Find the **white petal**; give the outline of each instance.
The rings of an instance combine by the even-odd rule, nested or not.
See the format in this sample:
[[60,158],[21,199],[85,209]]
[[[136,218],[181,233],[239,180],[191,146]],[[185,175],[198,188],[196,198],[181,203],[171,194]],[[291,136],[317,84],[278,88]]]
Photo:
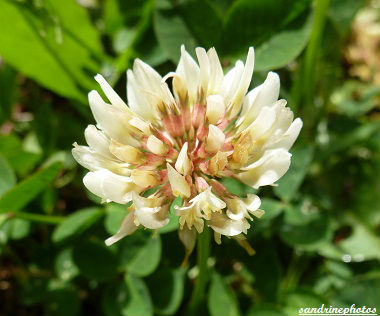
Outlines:
[[237,178],[244,183],[251,186],[256,189],[260,187],[260,186],[271,185],[283,176],[289,168],[291,155],[290,153],[283,149],[277,149],[273,150],[269,150],[265,152],[264,156],[257,161],[245,168],[243,172],[237,175]]
[[196,49],[196,53],[198,60],[198,61],[200,68],[200,86],[205,94],[207,95],[208,88],[210,75],[210,64],[209,59],[206,52],[204,48],[198,47]]
[[186,141],[184,145],[183,145],[177,158],[177,160],[175,164],[175,167],[179,173],[180,172],[183,175],[188,175],[191,169],[191,162],[189,158],[188,157],[188,144]]
[[210,73],[209,83],[208,90],[208,94],[213,93],[218,93],[220,90],[224,76],[222,67],[216,51],[215,48],[211,48],[207,53],[209,59]]
[[253,140],[260,138],[266,131],[270,129],[276,118],[276,113],[274,109],[268,107],[264,107],[260,112],[259,116],[256,119],[247,129],[249,132]]
[[130,132],[130,127],[128,123],[131,117],[128,113],[120,110],[115,107],[104,102],[98,92],[93,90],[88,95],[90,106],[95,119],[98,125],[108,136],[117,140],[120,142],[129,144],[131,145],[136,144],[137,141],[132,137],[130,137],[129,130]]
[[261,84],[253,89],[249,92],[246,95],[244,99],[242,109],[240,115],[241,118],[242,116],[242,119],[254,102],[256,98],[263,86],[263,84]]
[[139,91],[136,81],[135,76],[132,70],[127,70],[127,97],[129,106],[133,112],[137,113],[142,117],[147,120],[153,120],[155,116],[155,111],[146,100],[145,96],[142,95],[141,91]]
[[222,84],[221,93],[223,94],[226,106],[229,105],[229,104],[237,89],[238,89],[241,78],[244,71],[244,65],[242,61],[238,60],[235,64],[235,65],[224,77]]
[[288,150],[291,148],[298,136],[302,127],[303,123],[301,119],[297,117],[293,122],[288,129],[280,139],[276,142],[267,147],[269,148],[267,149],[282,148]]
[[122,161],[133,164],[138,164],[144,161],[145,155],[137,148],[129,145],[125,145],[118,142],[114,140],[112,140],[109,147],[110,152],[112,153],[114,157],[116,157]]
[[[195,102],[198,92],[199,76],[200,70],[198,65],[190,55],[185,49],[184,44],[181,47],[181,56],[176,72],[177,76],[179,76],[181,80],[187,89],[190,101],[191,102]],[[173,85],[175,85],[176,77],[173,80]]]
[[207,98],[207,106],[206,115],[210,123],[215,125],[224,115],[225,113],[225,106],[223,97],[220,95],[209,95]]
[[80,164],[91,171],[95,171],[101,169],[106,169],[110,170],[115,173],[126,176],[130,175],[129,164],[125,163],[118,162],[110,159],[91,150],[88,146],[78,146],[75,142],[72,152],[74,159]]
[[92,150],[108,158],[113,159],[113,157],[109,150],[110,140],[107,136],[103,135],[105,134],[99,130],[93,125],[89,125],[85,130],[85,138],[87,143]]
[[240,198],[236,197],[230,199],[226,199],[227,205],[228,210],[227,208],[226,214],[230,219],[235,220],[241,220],[245,218],[247,214],[247,211],[246,206],[243,201]]
[[225,214],[221,213],[213,213],[211,218],[207,223],[214,231],[222,235],[229,236],[235,236],[243,232],[246,233],[248,228],[251,226],[244,219],[242,220],[232,220],[228,218]]
[[133,211],[128,213],[128,214],[123,220],[120,228],[115,235],[112,236],[105,240],[105,245],[110,246],[113,244],[126,236],[131,234],[136,231],[138,227],[134,224],[134,213]]
[[261,200],[260,199],[257,195],[253,194],[248,194],[246,199],[244,199],[244,204],[245,202],[246,207],[250,212],[254,212],[255,211],[259,208],[261,204]]
[[168,216],[169,206],[170,205],[166,205],[161,207],[161,206],[153,208],[154,209],[144,208],[136,208],[135,212],[138,222],[143,226],[150,229],[158,229],[168,224],[169,220]]
[[97,174],[94,172],[89,172],[84,176],[83,181],[83,182],[87,189],[92,193],[102,198],[102,200],[105,200],[106,198],[104,195],[103,189],[102,187],[102,183],[99,178],[98,174]]
[[215,153],[219,151],[219,150],[223,145],[225,141],[225,135],[219,128],[215,126],[210,124],[209,127],[209,132],[207,137],[205,150],[210,153]]
[[143,190],[137,186],[133,183],[129,177],[126,177],[115,174],[106,169],[102,169],[94,172],[87,173],[83,180],[86,187],[94,194],[100,197],[106,202],[113,201],[121,204],[125,204],[131,200],[131,191],[135,190],[139,191]]
[[250,47],[248,53],[243,73],[242,73],[240,81],[234,95],[231,100],[231,109],[229,115],[230,118],[235,117],[239,113],[245,95],[250,84],[253,72],[254,66],[254,51],[253,47]]
[[173,195],[178,196],[186,197],[190,197],[191,192],[190,191],[190,187],[186,180],[184,176],[183,176],[179,173],[168,163],[167,162],[168,178],[172,189]]
[[248,93],[246,101],[248,105],[245,105],[245,112],[241,129],[247,126],[252,123],[259,114],[262,108],[266,106],[270,106],[277,101],[279,95],[280,87],[280,80],[278,75],[273,72],[269,72],[266,79],[262,85],[254,89],[255,92],[252,91]]
[[100,85],[104,93],[112,104],[118,107],[125,109],[127,109],[127,105],[125,103],[104,78],[102,75],[98,74],[95,77],[95,79]]
[[150,135],[147,141],[147,148],[153,153],[160,156],[165,156],[168,151],[168,146],[155,136],[154,135]]

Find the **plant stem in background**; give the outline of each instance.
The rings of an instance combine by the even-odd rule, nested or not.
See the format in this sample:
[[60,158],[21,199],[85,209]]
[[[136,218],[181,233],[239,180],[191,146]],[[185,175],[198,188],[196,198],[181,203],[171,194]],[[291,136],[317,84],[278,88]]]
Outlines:
[[[295,81],[292,95],[293,97],[293,103],[297,109],[302,104],[304,113],[306,109],[311,109],[314,104],[315,96],[315,86],[317,74],[317,61],[319,57],[322,35],[330,2],[330,0],[317,0],[315,3],[314,17],[311,35],[306,50],[300,74]],[[305,129],[308,130],[313,126],[313,120],[314,116],[304,117],[304,121]]]
[[64,219],[64,217],[62,216],[55,216],[40,214],[29,213],[23,212],[11,212],[13,213],[9,213],[9,216],[13,217],[42,223],[53,224],[57,224],[61,223]]
[[204,229],[202,233],[198,235],[197,248],[197,266],[199,270],[198,278],[197,278],[190,301],[188,311],[188,315],[193,315],[197,314],[199,310],[199,306],[205,296],[205,291],[208,279],[208,270],[207,261],[209,257],[210,251],[210,235],[209,228],[205,225]]

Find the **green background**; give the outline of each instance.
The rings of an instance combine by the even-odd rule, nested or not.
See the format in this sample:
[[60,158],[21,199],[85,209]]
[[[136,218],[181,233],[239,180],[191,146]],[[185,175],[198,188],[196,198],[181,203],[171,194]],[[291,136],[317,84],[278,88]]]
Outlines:
[[[247,237],[257,254],[250,256],[233,240],[222,238],[222,246],[212,245],[207,290],[201,308],[201,315],[296,315],[300,307],[365,305],[379,309],[380,290],[379,133],[379,83],[350,73],[354,61],[348,59],[346,53],[355,40],[352,24],[357,12],[366,6],[379,7],[378,1],[344,0],[293,1],[289,0],[239,0],[235,1],[167,0],[146,1],[98,0],[0,0],[0,315],[185,315],[196,276],[196,252],[192,255],[186,268],[180,268],[185,251],[178,238],[176,218],[152,239],[152,232],[140,230],[107,249],[103,240],[115,232],[125,213],[125,207],[114,204],[100,204],[98,199],[85,190],[82,179],[86,171],[74,161],[70,153],[73,141],[84,145],[83,129],[93,121],[87,102],[87,92],[98,88],[92,76],[101,72],[124,99],[126,95],[126,71],[138,56],[162,74],[175,70],[183,43],[192,55],[196,46],[215,47],[226,70],[239,58],[244,59],[249,47],[253,45],[256,53],[255,70],[251,87],[261,84],[269,70],[276,70],[281,76],[281,97],[287,99],[290,108],[305,121],[300,137],[291,151],[293,155],[291,168],[275,188],[262,188],[259,193],[266,213],[262,219],[254,221]],[[236,194],[243,195],[253,190],[237,182],[225,180],[225,184]],[[379,43],[363,49],[379,55]]]

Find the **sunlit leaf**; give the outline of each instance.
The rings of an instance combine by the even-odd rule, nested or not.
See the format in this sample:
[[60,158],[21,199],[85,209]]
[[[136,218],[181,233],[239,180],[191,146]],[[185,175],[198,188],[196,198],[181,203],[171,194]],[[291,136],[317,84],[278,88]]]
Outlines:
[[51,181],[55,179],[61,167],[61,163],[54,163],[49,166],[42,169],[21,182],[14,187],[3,195],[0,199],[0,213],[16,211],[20,210],[32,200],[44,189],[49,185]]
[[86,209],[78,210],[69,216],[61,223],[57,226],[53,233],[52,238],[53,242],[62,242],[68,240],[68,239],[79,235],[85,231],[98,221],[104,214],[103,210],[99,208],[90,208]]
[[212,275],[210,289],[208,295],[208,305],[210,313],[213,316],[225,315],[228,316],[236,316],[240,315],[238,303],[233,291],[231,289],[225,282],[221,276],[215,272]]

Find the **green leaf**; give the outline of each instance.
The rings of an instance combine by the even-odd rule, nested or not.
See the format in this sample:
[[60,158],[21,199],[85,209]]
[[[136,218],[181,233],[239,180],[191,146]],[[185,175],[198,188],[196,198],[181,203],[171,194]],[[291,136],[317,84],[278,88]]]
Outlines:
[[308,41],[311,32],[312,20],[312,15],[310,14],[308,18],[301,17],[300,21],[296,21],[286,28],[271,37],[255,49],[255,71],[266,71],[279,68],[285,66],[299,55],[305,47]]
[[355,304],[358,306],[367,306],[371,308],[375,308],[379,311],[380,307],[379,299],[380,295],[380,285],[379,270],[374,271],[374,275],[361,275],[357,276],[349,282],[345,284],[345,286],[333,296],[331,304],[338,307],[346,307]]
[[13,170],[5,159],[0,155],[0,196],[7,191],[13,187],[16,183],[16,178]]
[[131,316],[135,315],[148,316],[153,315],[153,307],[150,295],[147,287],[144,281],[130,273],[125,276],[125,281],[127,285],[130,297],[128,304],[123,309],[122,314],[124,315]]
[[350,29],[351,23],[356,14],[359,10],[362,7],[366,4],[366,0],[335,0],[331,2],[329,9],[329,17],[337,29],[342,35],[346,35],[346,34]]
[[247,316],[284,316],[283,312],[279,309],[279,307],[275,305],[265,304],[254,304],[248,309]]
[[285,306],[283,311],[287,315],[298,315],[300,308],[314,308],[312,307],[318,308],[325,302],[318,296],[309,289],[301,289],[294,292],[288,294],[285,299]]
[[151,276],[148,280],[148,286],[151,291],[154,308],[155,313],[162,315],[174,315],[177,311],[181,304],[183,298],[185,282],[186,270],[180,268],[175,270],[168,270],[170,269],[161,270]]
[[177,63],[180,57],[180,48],[182,44],[184,44],[188,52],[193,53],[197,44],[196,41],[185,23],[178,13],[178,8],[174,8],[169,0],[157,0],[154,16],[154,28],[157,39],[162,49],[165,53],[173,62]]
[[380,88],[375,85],[364,84],[359,81],[347,81],[333,93],[331,97],[331,100],[337,112],[351,117],[363,115],[364,114],[376,107],[376,99],[380,92]]
[[248,194],[254,194],[258,191],[249,186],[243,183],[238,180],[233,178],[229,178],[225,177],[226,178],[222,178],[220,182],[227,188],[227,190],[233,194],[243,197],[247,195]]
[[277,182],[278,186],[274,188],[274,192],[281,198],[286,201],[290,201],[297,192],[305,176],[309,170],[309,167],[313,157],[313,147],[310,145],[306,146],[298,146],[291,150],[292,156],[292,160],[290,168],[286,174]]
[[119,248],[121,252],[119,255],[122,266],[125,266],[126,270],[138,276],[146,276],[152,273],[157,267],[161,258],[161,239],[159,234],[153,237],[151,233],[140,230],[129,236],[128,236],[119,243]]
[[127,214],[127,211],[128,205],[122,205],[114,203],[108,203],[105,208],[106,214],[104,225],[107,232],[111,235],[115,234],[119,229],[122,221]]
[[[260,1],[242,0],[237,0],[230,8],[227,14],[225,26],[223,33],[223,48],[225,53],[234,54],[246,53],[247,48],[250,46],[258,47],[269,39],[278,34],[294,21],[298,17],[303,15],[310,4],[309,1],[275,0]],[[284,36],[279,40],[277,36],[272,42],[284,41]],[[286,47],[281,47],[281,49],[286,49]]]
[[46,315],[58,316],[67,315],[72,315],[74,316],[79,314],[81,302],[78,290],[72,287],[67,286],[63,288],[55,289],[48,291],[46,298],[46,302],[44,307]]
[[254,245],[257,255],[245,263],[248,271],[252,273],[254,277],[254,287],[259,291],[260,295],[265,302],[271,302],[275,303],[278,299],[279,295],[280,283],[283,277],[282,270],[282,264],[280,260],[276,243],[263,240],[255,245]]
[[62,242],[74,237],[78,236],[84,232],[98,221],[102,217],[104,213],[101,208],[89,208],[85,209],[79,210],[70,215],[61,223],[57,226],[53,233],[52,238],[53,242]]
[[75,277],[79,274],[79,269],[76,265],[73,259],[73,249],[71,248],[65,248],[56,256],[55,261],[54,268],[55,266],[55,272],[59,279],[66,282],[69,281]]
[[118,261],[116,255],[112,252],[110,248],[105,246],[104,242],[98,241],[88,241],[90,240],[76,244],[74,247],[73,254],[73,258],[75,263],[78,267],[82,275],[90,280],[95,280],[102,281],[110,278],[114,276],[118,273]]
[[293,247],[298,247],[307,250],[315,250],[322,244],[332,239],[332,230],[330,218],[328,217],[326,213],[316,208],[307,201],[306,201],[301,205],[291,205],[285,208],[285,215],[283,221],[284,221],[280,228],[279,235],[284,242]]
[[0,1],[0,27],[2,31],[0,35],[0,53],[3,59],[24,74],[32,78],[45,87],[63,96],[85,101],[82,89],[92,88],[91,75],[99,70],[98,62],[94,56],[100,53],[100,44],[98,35],[92,26],[86,11],[73,0],[62,1],[58,0],[53,0],[38,6],[31,2]]
[[380,260],[380,252],[378,251],[380,248],[380,239],[377,233],[364,225],[359,221],[353,218],[352,221],[353,230],[352,235],[338,243],[338,247],[341,249],[344,254],[350,256],[354,262],[356,261],[360,262],[360,261],[377,259]]
[[17,100],[19,89],[17,81],[18,77],[16,71],[7,65],[2,64],[0,67],[0,124],[1,124],[10,118],[12,113],[13,107]]
[[110,316],[118,315],[129,316],[139,315],[144,316],[153,315],[153,307],[148,289],[143,280],[133,275],[127,274],[123,280],[110,283],[104,292],[102,299],[102,304],[105,315]]
[[265,220],[271,220],[280,215],[284,208],[284,204],[279,201],[273,199],[267,198],[262,198],[261,201],[260,209],[263,209],[265,212],[262,219]]
[[24,238],[28,236],[30,232],[31,223],[29,221],[22,219],[15,218],[10,220],[5,224],[9,224],[10,228],[9,235],[10,238],[14,240],[19,240]]
[[361,124],[357,127],[353,129],[349,129],[342,134],[337,135],[331,138],[326,147],[322,147],[320,151],[321,154],[317,157],[321,160],[327,159],[330,155],[346,150],[356,144],[361,143],[369,139],[373,135],[379,136],[380,132],[378,120],[372,122],[368,122]]
[[13,134],[7,135],[0,135],[0,151],[2,156],[6,159],[9,164],[17,174],[22,176],[27,175],[33,170],[41,157],[41,154],[38,154],[26,151],[21,142],[19,138]]
[[175,205],[180,206],[182,206],[182,199],[179,197],[177,197],[173,202],[171,205],[170,209],[169,218],[169,223],[165,226],[159,229],[159,233],[163,234],[171,232],[177,230],[179,225],[179,218],[176,214],[176,211],[174,207]]
[[219,41],[223,25],[222,17],[216,9],[214,3],[208,0],[189,0],[181,2],[178,6],[179,16],[181,16],[187,27],[199,44],[207,49],[215,46]]
[[61,163],[54,163],[49,166],[42,169],[23,181],[7,192],[0,198],[0,213],[16,211],[21,210],[25,206],[32,200],[43,190],[49,185],[51,181],[55,179],[61,167]]
[[218,316],[222,315],[229,316],[236,316],[240,315],[238,303],[236,298],[231,288],[227,285],[223,279],[218,273],[214,272],[212,275],[210,289],[208,295],[208,306],[211,316]]

